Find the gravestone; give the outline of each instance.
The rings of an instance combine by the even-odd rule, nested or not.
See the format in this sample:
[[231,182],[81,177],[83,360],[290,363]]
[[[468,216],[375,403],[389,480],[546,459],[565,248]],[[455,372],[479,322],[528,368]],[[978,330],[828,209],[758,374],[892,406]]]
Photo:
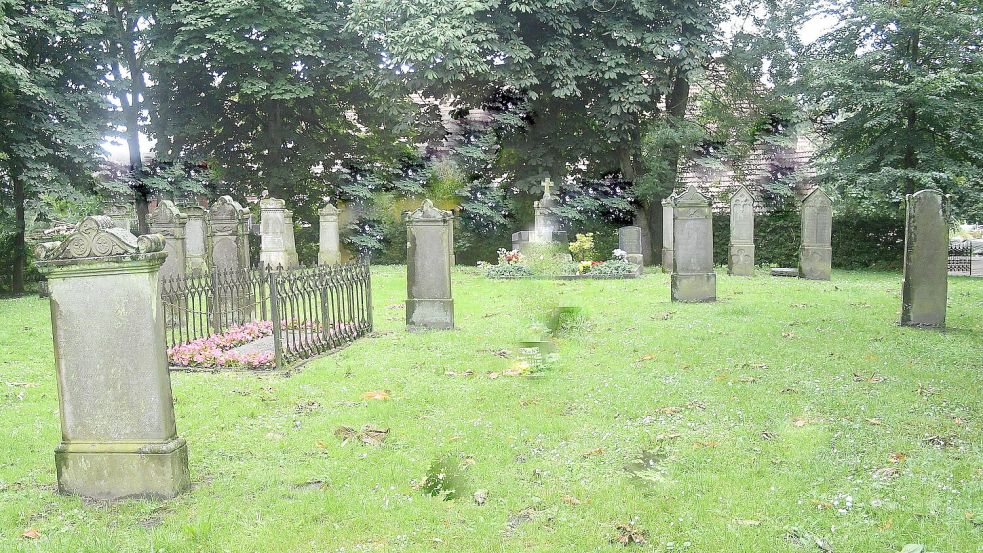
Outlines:
[[229,196],[222,196],[209,208],[207,221],[208,235],[208,265],[210,270],[248,269],[248,234],[246,226],[248,221],[249,210],[244,208]]
[[207,270],[206,225],[206,212],[202,207],[196,205],[182,207],[187,217],[185,230],[186,271],[190,274],[196,274]]
[[451,287],[450,243],[448,238],[453,221],[452,212],[437,209],[430,200],[425,200],[420,208],[404,216],[407,226],[407,281],[406,324],[408,330],[437,329],[452,329],[454,325],[454,309]]
[[319,244],[318,263],[322,265],[340,264],[339,210],[330,203],[319,209]]
[[801,210],[801,242],[799,256],[799,277],[814,280],[830,280],[832,251],[831,244],[832,217],[831,200],[820,188],[817,188],[803,200]]
[[716,286],[713,262],[713,241],[711,211],[708,199],[691,185],[680,195],[673,197],[673,271],[671,277],[671,297],[672,301],[691,302],[707,302],[716,300]]
[[135,211],[132,204],[122,203],[117,202],[106,206],[103,212],[104,215],[110,217],[116,227],[130,230],[134,228]]
[[85,218],[74,233],[62,242],[46,243],[38,246],[38,266],[47,276],[51,294],[52,329],[62,438],[54,453],[59,492],[108,501],[128,497],[172,497],[187,489],[190,483],[186,442],[177,435],[166,352],[160,295],[158,289],[159,270],[166,257],[164,239],[159,235],[146,235],[136,238],[126,229],[115,227],[110,217],[98,216]]
[[285,202],[281,199],[267,198],[260,201],[261,219],[261,245],[260,262],[263,267],[284,268],[292,268],[299,264],[294,239],[293,229],[292,212],[285,209]]
[[753,276],[755,263],[754,228],[754,199],[750,192],[742,184],[731,198],[730,229],[730,252],[728,267],[729,274],[737,276]]
[[638,208],[635,212],[633,220],[633,225],[642,228],[642,243],[643,265],[652,265],[653,252],[651,240],[651,235],[648,224],[648,216],[643,208]]
[[673,253],[673,209],[674,193],[662,201],[662,212],[663,216],[662,223],[662,242],[662,257],[661,262],[663,273],[672,273],[674,260]]
[[907,197],[907,204],[901,324],[910,326],[941,327],[945,325],[947,293],[948,251],[948,227],[943,210],[943,194],[936,190],[923,190]]
[[150,228],[153,233],[162,235],[165,240],[165,249],[167,257],[159,271],[161,277],[185,277],[187,264],[186,253],[186,226],[188,218],[170,200],[161,200],[150,216]]
[[558,243],[565,245],[568,241],[567,232],[559,230],[560,221],[554,210],[557,204],[557,200],[552,193],[552,181],[548,178],[541,182],[544,189],[542,198],[534,203],[534,227],[532,231],[520,231],[512,234],[513,249],[526,252],[528,244]]
[[627,260],[641,267],[644,262],[643,252],[642,229],[637,226],[627,226],[619,228],[618,232],[619,240],[619,248],[628,254]]

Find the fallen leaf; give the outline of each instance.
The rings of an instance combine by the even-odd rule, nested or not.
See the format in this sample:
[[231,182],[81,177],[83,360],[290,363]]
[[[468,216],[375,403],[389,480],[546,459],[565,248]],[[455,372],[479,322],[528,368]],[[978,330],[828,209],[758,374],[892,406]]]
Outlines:
[[872,478],[880,480],[889,480],[895,478],[899,475],[898,469],[894,467],[884,467],[874,471],[872,474]]
[[787,338],[795,338],[798,336],[793,332],[783,332],[782,335],[782,337]]
[[898,452],[893,452],[888,457],[890,463],[901,463],[905,461],[907,457],[904,453]]
[[761,435],[762,439],[766,440],[770,440],[774,439],[776,435],[773,432],[765,431],[761,433]]
[[579,505],[583,502],[575,497],[570,495],[564,495],[562,498],[563,503],[574,506]]
[[619,543],[626,546],[633,544],[641,545],[646,543],[647,539],[647,532],[636,527],[630,524],[618,524],[616,528],[618,529],[619,535],[611,539],[611,543]]
[[509,350],[505,349],[501,350],[499,350],[495,352],[494,351],[494,355],[505,358],[507,358],[511,353]]
[[953,417],[953,422],[957,425],[961,425],[965,422],[964,421],[963,419],[959,417],[955,417],[954,419]]
[[501,376],[499,372],[490,372],[486,374],[489,379],[496,379],[500,377],[498,376]]
[[803,427],[808,424],[808,420],[804,418],[797,418],[793,420],[793,425],[800,428]]
[[369,425],[364,425],[359,436],[362,442],[374,446],[382,445],[388,436],[390,430],[389,428],[383,429],[373,427]]
[[346,426],[341,426],[335,430],[334,435],[340,439],[344,441],[352,439],[358,436],[358,432],[353,428]]
[[893,526],[893,519],[891,518],[886,519],[880,528],[883,531],[890,530]]
[[584,453],[582,454],[584,458],[587,458],[595,456],[602,455],[605,451],[603,447],[599,447],[597,448],[592,450]]
[[701,448],[714,448],[719,445],[719,441],[698,441],[694,443],[694,447]]
[[883,424],[882,420],[878,418],[866,418],[865,421],[873,425],[879,426]]
[[745,375],[738,378],[738,381],[746,383],[752,383],[757,382],[758,378],[754,376]]
[[38,387],[38,385],[34,383],[26,382],[6,382],[6,385],[11,387],[34,388]]
[[831,502],[815,500],[813,500],[813,504],[815,505],[818,510],[824,510],[831,509],[835,506]]
[[762,523],[760,521],[751,519],[738,519],[734,522],[739,525],[750,526],[758,526]]
[[639,359],[641,360],[639,361],[648,361],[653,360],[657,357],[654,355],[645,355]]
[[316,447],[320,449],[324,449],[327,448],[327,444],[325,442],[321,441],[317,441],[316,443]]
[[30,528],[23,532],[22,537],[28,539],[37,539],[41,537],[39,530],[35,528]]
[[676,414],[682,411],[681,407],[671,406],[659,408],[659,412],[663,414],[670,415]]
[[378,390],[374,391],[369,391],[362,394],[362,400],[381,400],[383,401],[388,400],[391,398],[390,394],[388,390]]
[[937,435],[932,435],[922,441],[928,444],[938,448],[943,448],[951,446],[954,444],[954,439]]

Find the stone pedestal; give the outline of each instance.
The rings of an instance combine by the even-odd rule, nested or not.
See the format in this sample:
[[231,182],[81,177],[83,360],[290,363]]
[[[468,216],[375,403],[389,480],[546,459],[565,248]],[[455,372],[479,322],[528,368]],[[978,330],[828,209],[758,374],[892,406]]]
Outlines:
[[268,197],[260,202],[261,216],[261,245],[260,262],[262,266],[290,268],[298,265],[297,254],[294,239],[292,213],[285,209],[285,204],[283,200]]
[[672,301],[691,302],[707,302],[716,300],[716,286],[713,262],[713,242],[711,212],[708,199],[699,192],[694,186],[690,186],[685,192],[673,198],[673,272],[671,276],[671,297]]
[[754,198],[745,186],[740,186],[731,199],[730,228],[730,247],[728,265],[729,274],[737,276],[753,276],[755,264],[754,227]]
[[943,209],[943,194],[936,190],[923,190],[907,197],[907,204],[901,323],[908,326],[944,327],[946,314],[948,263],[948,228]]
[[172,497],[187,489],[190,483],[186,443],[177,435],[165,346],[161,301],[158,289],[159,270],[165,259],[164,240],[160,235],[133,236],[128,230],[115,227],[107,216],[87,217],[64,242],[42,244],[38,249],[39,267],[47,276],[51,292],[52,327],[62,433],[62,440],[55,452],[59,492],[106,500],[128,497]]
[[831,199],[818,187],[803,200],[801,210],[801,241],[799,256],[799,278],[814,280],[830,280],[832,251],[831,244],[832,215]]
[[662,212],[663,216],[662,223],[662,240],[663,238],[661,264],[663,273],[672,273],[674,260],[673,243],[674,243],[673,230],[674,221],[673,218],[673,202],[676,195],[671,195],[662,202]]
[[206,271],[208,267],[207,260],[206,235],[206,211],[198,205],[184,207],[183,210],[188,219],[185,228],[186,272],[190,274],[194,274]]
[[163,235],[165,242],[165,249],[167,257],[160,270],[160,277],[184,277],[186,273],[186,226],[188,219],[170,200],[161,200],[150,216],[150,228],[153,233]]
[[620,227],[618,231],[619,241],[619,248],[627,253],[627,260],[639,266],[644,265],[642,230],[639,226],[635,226]]
[[321,265],[331,265],[340,263],[339,211],[332,204],[327,204],[319,210],[319,242],[318,263]]
[[532,231],[520,231],[512,234],[512,248],[526,253],[529,244],[543,244],[556,243],[564,245],[568,243],[567,232],[559,230],[561,221],[554,211],[557,201],[551,192],[552,186],[552,181],[548,178],[541,181],[544,189],[542,198],[534,203],[534,227]]
[[436,209],[430,200],[425,200],[420,208],[406,215],[407,233],[407,283],[406,322],[408,330],[437,329],[452,329],[454,325],[454,308],[451,289],[451,270],[448,239],[453,219],[452,212]]

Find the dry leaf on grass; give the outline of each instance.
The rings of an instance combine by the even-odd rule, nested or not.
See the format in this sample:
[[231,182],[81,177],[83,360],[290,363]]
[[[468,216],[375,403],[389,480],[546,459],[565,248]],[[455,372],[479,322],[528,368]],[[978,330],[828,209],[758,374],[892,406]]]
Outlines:
[[613,543],[619,543],[625,546],[633,544],[644,545],[647,540],[647,532],[632,525],[623,523],[617,525],[618,535],[610,540]]
[[645,355],[639,359],[641,360],[639,361],[648,361],[653,360],[657,357],[654,355]]
[[595,456],[602,455],[605,451],[603,447],[599,447],[597,448],[592,450],[584,453],[582,454],[584,458],[589,458]]
[[673,406],[668,406],[659,409],[659,412],[666,415],[671,415],[676,414],[682,411],[681,407]]
[[872,474],[872,478],[879,480],[889,480],[895,478],[899,475],[898,469],[894,467],[884,467],[874,471]]
[[383,429],[377,428],[370,425],[365,425],[362,429],[360,436],[361,441],[364,443],[375,446],[381,445],[386,439],[390,431],[390,428]]
[[903,463],[907,458],[906,454],[899,452],[895,452],[888,455],[888,459],[890,463]]
[[738,519],[734,521],[736,524],[746,526],[758,526],[762,523],[760,521],[751,519]]
[[877,418],[865,418],[865,421],[873,425],[879,426],[883,425],[883,423],[881,419]]
[[562,498],[563,503],[574,506],[579,505],[583,502],[575,497],[570,495],[564,495]]
[[383,401],[388,400],[391,398],[390,394],[388,390],[377,390],[373,391],[368,391],[362,394],[362,400],[381,400]]
[[41,537],[39,530],[35,528],[30,528],[23,532],[22,537],[28,539],[37,539]]

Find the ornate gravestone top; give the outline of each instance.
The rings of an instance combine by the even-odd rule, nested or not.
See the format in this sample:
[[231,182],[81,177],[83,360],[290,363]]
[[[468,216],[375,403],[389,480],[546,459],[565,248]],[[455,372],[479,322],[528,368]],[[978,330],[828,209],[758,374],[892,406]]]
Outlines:
[[116,226],[110,217],[98,215],[87,217],[77,226],[76,230],[63,241],[42,243],[36,249],[37,258],[43,262],[50,262],[110,257],[119,257],[162,252],[165,244],[163,236],[157,234],[143,235],[137,238],[128,230]]
[[320,216],[338,216],[339,210],[335,206],[330,203],[328,203],[321,208],[320,208],[318,212]]
[[151,214],[151,221],[153,226],[171,226],[184,224],[188,221],[188,216],[182,212],[172,201],[166,200],[161,200],[155,209]]
[[433,221],[438,221],[443,222],[453,218],[453,212],[447,211],[436,208],[431,200],[425,199],[420,208],[406,214],[404,219],[408,222]]

